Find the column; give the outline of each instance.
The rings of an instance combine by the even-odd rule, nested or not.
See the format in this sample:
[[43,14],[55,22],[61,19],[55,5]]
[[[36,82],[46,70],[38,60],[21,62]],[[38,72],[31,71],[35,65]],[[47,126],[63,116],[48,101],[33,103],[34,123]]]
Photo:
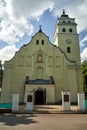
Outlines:
[[27,92],[26,99],[26,110],[28,110],[32,111],[33,109],[33,92]]
[[85,111],[85,98],[84,93],[78,93],[78,109],[84,111]]
[[12,94],[12,111],[18,111],[19,109],[19,93],[16,93]]
[[62,106],[63,110],[71,110],[71,105],[70,96],[70,92],[62,92]]

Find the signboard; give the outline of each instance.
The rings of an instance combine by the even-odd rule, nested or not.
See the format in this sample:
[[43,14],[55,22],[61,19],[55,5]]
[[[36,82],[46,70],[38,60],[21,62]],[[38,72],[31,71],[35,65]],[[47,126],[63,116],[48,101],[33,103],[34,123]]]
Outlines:
[[69,102],[69,95],[65,94],[67,95],[64,95],[64,102]]
[[33,109],[33,92],[27,92],[26,97],[26,110],[28,110],[32,111]]
[[65,110],[71,110],[71,105],[70,96],[70,92],[63,92],[62,90],[62,106],[63,110],[67,111]]
[[32,102],[32,95],[27,95],[27,102]]

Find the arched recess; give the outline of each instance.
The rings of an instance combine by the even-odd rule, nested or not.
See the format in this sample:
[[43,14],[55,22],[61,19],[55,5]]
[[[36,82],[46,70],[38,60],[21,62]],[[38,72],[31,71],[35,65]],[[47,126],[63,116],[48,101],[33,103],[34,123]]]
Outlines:
[[54,57],[50,56],[48,58],[48,66],[51,67],[53,66],[53,58]]
[[43,79],[43,68],[42,67],[38,67],[36,71],[37,79]]
[[32,60],[31,56],[27,56],[26,60],[26,64],[27,66],[31,66],[32,62]]
[[43,62],[43,58],[42,54],[38,54],[37,58],[37,62]]
[[56,56],[56,66],[60,66],[60,57],[58,56]]
[[24,56],[20,56],[19,59],[19,66],[23,66],[24,64]]

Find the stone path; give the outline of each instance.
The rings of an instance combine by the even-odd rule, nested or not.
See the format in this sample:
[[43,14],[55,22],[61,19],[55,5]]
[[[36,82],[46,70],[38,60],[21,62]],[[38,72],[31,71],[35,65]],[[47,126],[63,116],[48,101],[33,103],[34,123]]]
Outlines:
[[87,114],[15,114],[9,113],[11,114],[7,113],[9,114],[0,114],[0,130],[87,130]]

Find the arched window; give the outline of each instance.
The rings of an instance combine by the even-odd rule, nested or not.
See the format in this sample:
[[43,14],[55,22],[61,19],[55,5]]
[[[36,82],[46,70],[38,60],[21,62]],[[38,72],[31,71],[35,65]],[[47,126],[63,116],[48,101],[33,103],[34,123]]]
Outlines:
[[62,32],[66,32],[66,29],[64,28],[63,27]]
[[36,45],[39,45],[39,40],[36,40]]
[[42,45],[44,45],[44,40],[42,40]]
[[69,32],[72,32],[72,28],[71,29],[70,27]]
[[67,49],[67,53],[70,53],[71,51],[71,49],[68,45]]

